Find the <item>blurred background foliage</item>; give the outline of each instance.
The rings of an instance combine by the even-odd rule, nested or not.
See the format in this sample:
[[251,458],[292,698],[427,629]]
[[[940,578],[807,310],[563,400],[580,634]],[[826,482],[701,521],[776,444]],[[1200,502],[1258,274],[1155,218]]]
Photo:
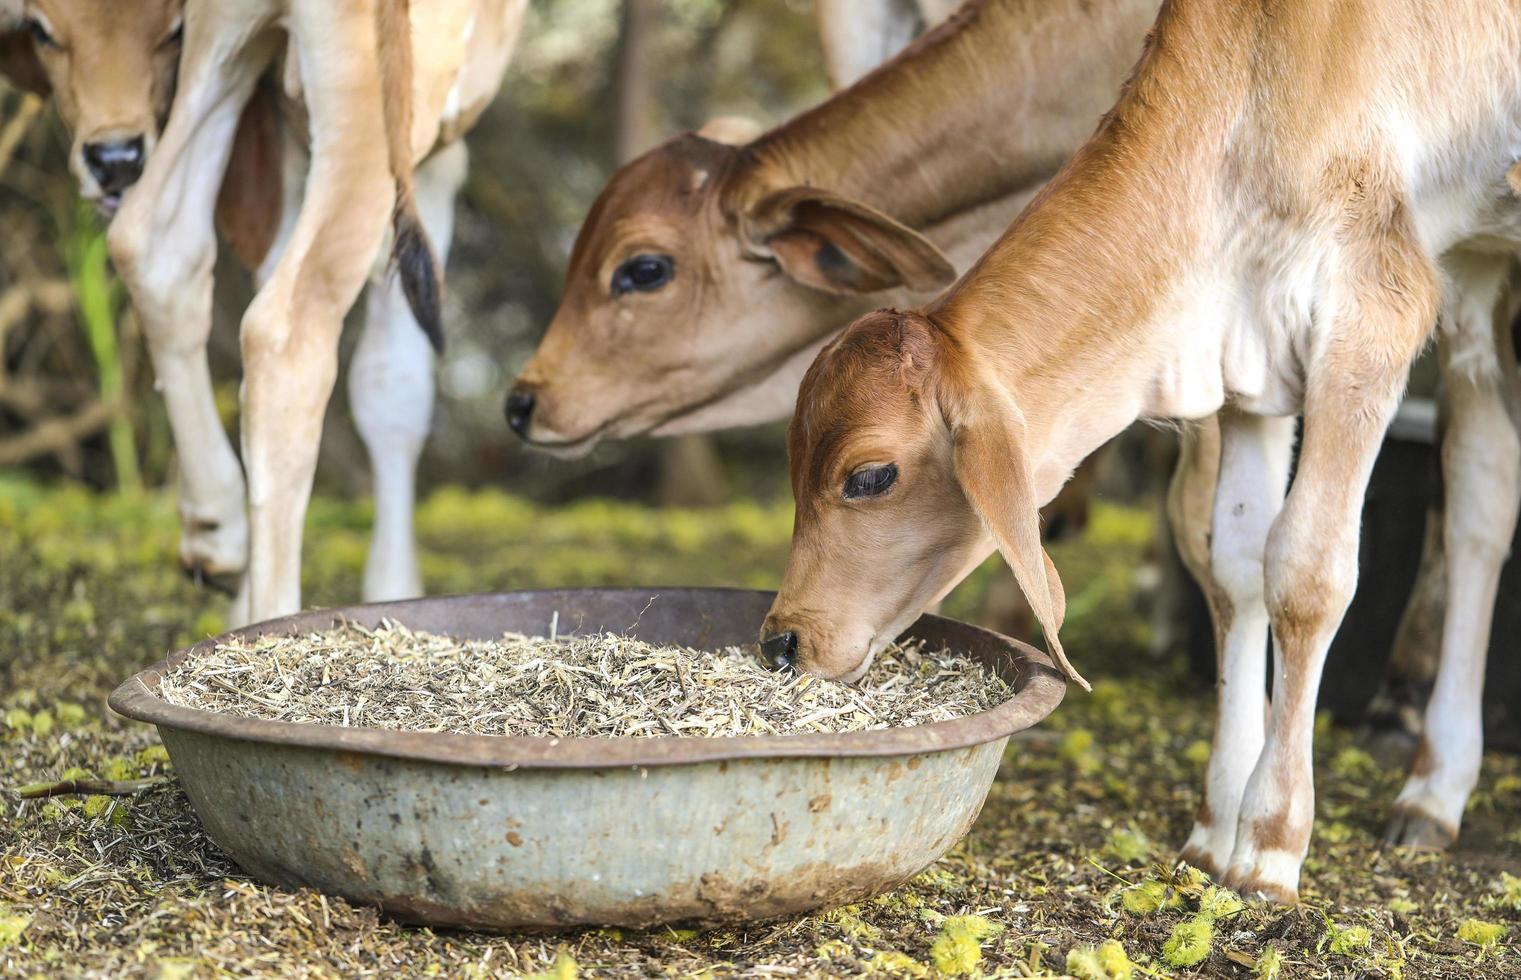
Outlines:
[[[433,434],[420,469],[423,492],[443,484],[495,485],[551,503],[589,494],[692,504],[756,495],[772,501],[787,494],[782,442],[776,429],[726,434],[696,447],[646,441],[604,447],[588,459],[569,464],[523,452],[500,415],[503,392],[547,325],[558,300],[565,262],[583,216],[621,157],[719,115],[739,114],[774,124],[827,94],[811,0],[533,0],[524,35],[500,96],[469,137],[472,171],[459,203],[456,239],[448,270],[448,350],[441,362]],[[105,257],[102,223],[77,198],[67,167],[68,138],[51,108],[0,83],[0,317],[0,467],[20,467],[36,478],[73,478],[95,488],[170,487],[177,463],[140,332]],[[211,355],[225,422],[236,431],[239,319],[251,293],[250,277],[226,254],[217,268],[216,320]],[[368,464],[339,381],[325,431],[318,490],[342,497],[361,497],[369,490]],[[345,335],[345,359],[358,331]]]

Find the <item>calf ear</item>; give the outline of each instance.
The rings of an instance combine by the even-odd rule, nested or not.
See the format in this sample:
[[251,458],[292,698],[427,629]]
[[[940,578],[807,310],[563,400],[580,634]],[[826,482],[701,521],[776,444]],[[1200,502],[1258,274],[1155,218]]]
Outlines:
[[51,89],[48,77],[36,54],[33,40],[28,31],[0,29],[0,72],[18,88],[42,96],[50,95]]
[[812,187],[794,187],[764,197],[743,220],[743,233],[753,254],[774,258],[788,275],[805,285],[831,293],[858,294],[904,286],[920,292],[943,288],[955,280],[955,270],[945,256],[926,238],[880,211],[830,192]]
[[1001,396],[993,406],[979,405],[978,414],[954,427],[954,467],[961,488],[993,537],[1001,555],[1012,570],[1043,631],[1048,651],[1064,673],[1087,691],[1092,688],[1067,660],[1058,635],[1065,616],[1065,594],[1055,567],[1041,546],[1038,505],[1023,449],[1023,419],[1013,401]]

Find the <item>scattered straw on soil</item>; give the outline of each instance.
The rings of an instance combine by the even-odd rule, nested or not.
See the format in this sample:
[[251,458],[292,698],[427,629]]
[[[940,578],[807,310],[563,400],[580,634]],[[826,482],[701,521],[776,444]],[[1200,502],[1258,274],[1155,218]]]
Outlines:
[[[1521,976],[1521,757],[1489,751],[1455,850],[1437,855],[1386,847],[1379,836],[1405,774],[1362,752],[1352,731],[1326,726],[1316,730],[1316,830],[1297,908],[1248,903],[1239,912],[1217,886],[1173,862],[1198,806],[1212,725],[1213,689],[1188,675],[1179,658],[1150,655],[1143,596],[1151,511],[1099,502],[1084,538],[1052,549],[1071,591],[1064,638],[1096,683],[1092,696],[1073,692],[1047,722],[1011,741],[1001,773],[970,836],[917,880],[857,906],[777,922],[720,929],[584,929],[560,935],[490,935],[409,927],[333,897],[255,883],[207,838],[175,780],[134,796],[32,799],[0,791],[0,977],[522,977],[644,978],[1026,977],[1456,980]],[[116,682],[172,650],[218,629],[224,597],[195,590],[176,569],[178,528],[172,495],[112,498],[52,485],[23,499],[0,486],[0,787],[69,779],[141,780],[174,775],[152,729],[112,716],[103,701]],[[676,580],[773,586],[785,556],[789,513],[759,522],[748,504],[692,514],[598,503],[546,509],[498,494],[448,491],[423,505],[419,518],[429,592]],[[352,601],[365,557],[367,514],[317,497],[308,549],[306,595],[316,604]],[[981,576],[946,602],[953,617],[977,606]]]
[[1012,697],[1010,685],[976,661],[944,650],[933,652],[920,643],[894,644],[877,657],[861,682],[851,685],[762,667],[752,650],[732,647],[718,653],[654,644],[611,632],[549,638],[510,633],[495,641],[459,640],[387,622],[373,631],[356,625],[295,636],[269,635],[220,643],[210,654],[186,659],[161,680],[160,694],[175,705],[272,720],[409,731],[566,737],[736,736],[852,732],[927,724],[977,713]]

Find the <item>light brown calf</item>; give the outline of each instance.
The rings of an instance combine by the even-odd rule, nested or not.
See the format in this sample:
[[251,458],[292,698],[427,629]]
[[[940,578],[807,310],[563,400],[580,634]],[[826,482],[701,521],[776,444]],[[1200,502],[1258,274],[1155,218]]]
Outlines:
[[[416,328],[438,337],[437,286],[427,238],[446,243],[465,162],[459,139],[495,95],[522,23],[527,0],[437,0],[410,8],[406,0],[190,0],[185,13],[185,46],[173,110],[157,150],[110,228],[111,253],[140,313],[181,458],[182,562],[209,575],[246,573],[233,620],[259,620],[299,608],[302,531],[324,411],[336,375],[338,333],[391,228],[406,298],[390,287],[373,290],[370,316],[384,328],[365,332],[350,377],[361,428],[374,457],[377,441],[401,447],[376,465],[377,496],[397,503],[377,513],[377,543],[371,559],[411,555],[410,509],[413,472],[431,408],[431,357]],[[243,319],[242,466],[217,420],[206,362],[216,241],[211,218],[225,171],[244,159],[233,136],[261,78],[278,79],[279,180],[285,208],[266,235],[244,236],[254,260],[267,244],[258,273],[260,288]],[[431,231],[411,205],[412,167],[440,146],[419,172],[432,192],[417,191]],[[388,589],[416,591],[415,560],[388,563],[402,572]],[[393,527],[394,549],[381,549],[379,527]],[[278,212],[279,193],[265,203],[264,215]],[[365,593],[376,596],[368,567]]]
[[[1444,449],[1444,464],[1467,519],[1447,522],[1450,598],[1442,670],[1428,715],[1427,750],[1400,799],[1401,838],[1419,842],[1434,825],[1454,831],[1478,765],[1482,653],[1500,560],[1514,526],[1521,445],[1505,411],[1505,378],[1492,315],[1521,235],[1521,209],[1504,182],[1521,137],[1521,8],[1496,0],[1368,0],[1272,5],[1173,0],[1164,7],[1135,75],[1095,136],[985,257],[940,301],[922,313],[879,312],[861,319],[821,355],[804,380],[789,437],[798,522],[784,583],[765,627],[769,655],[830,676],[850,677],[995,546],[1013,569],[1043,626],[1053,658],[1081,683],[1059,644],[1065,599],[1056,571],[1040,547],[1037,507],[1052,498],[1080,459],[1138,418],[1202,419],[1218,412],[1221,436],[1207,579],[1224,648],[1219,713],[1205,801],[1185,855],[1242,891],[1293,902],[1314,816],[1311,749],[1315,695],[1325,654],[1356,583],[1361,494],[1411,361],[1438,319],[1460,437]],[[1305,420],[1296,476],[1284,499],[1297,412]],[[1261,686],[1268,627],[1274,640],[1271,711]]]
[[43,95],[52,94],[62,120],[74,138],[68,160],[83,197],[96,203],[107,217],[115,211],[123,191],[138,178],[169,112],[181,49],[183,0],[142,0],[128,4],[117,0],[3,0],[0,4],[0,71],[21,87]]

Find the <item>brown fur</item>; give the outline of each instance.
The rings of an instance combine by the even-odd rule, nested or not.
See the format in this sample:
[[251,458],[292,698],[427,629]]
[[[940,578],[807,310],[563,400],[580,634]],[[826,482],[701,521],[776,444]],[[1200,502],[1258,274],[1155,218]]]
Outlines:
[[246,268],[255,269],[262,263],[273,243],[278,230],[283,200],[282,133],[277,96],[270,84],[262,82],[246,105],[240,118],[233,149],[217,200],[216,225],[233,253]]
[[414,73],[411,35],[410,0],[378,0],[376,7],[376,27],[385,132],[389,164],[396,188],[396,199],[392,216],[393,237],[392,254],[411,310],[436,350],[443,350],[441,298],[442,284],[441,272],[417,210],[414,191],[412,134],[413,128],[412,102]]

